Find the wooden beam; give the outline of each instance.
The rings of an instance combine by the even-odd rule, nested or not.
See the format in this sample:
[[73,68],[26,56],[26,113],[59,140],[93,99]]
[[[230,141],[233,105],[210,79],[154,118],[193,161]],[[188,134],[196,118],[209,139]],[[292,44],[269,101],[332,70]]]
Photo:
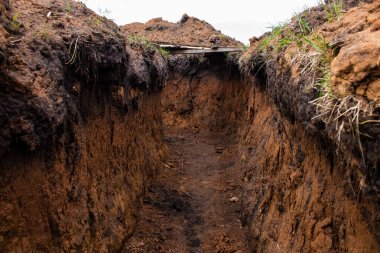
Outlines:
[[172,54],[202,54],[217,53],[236,52],[240,52],[243,50],[239,48],[219,48],[211,49],[207,48],[205,49],[178,49],[170,50]]
[[190,46],[178,45],[162,44],[157,45],[162,48],[169,49],[212,49],[207,47]]
[[243,48],[223,47],[218,47],[214,48],[204,47],[186,46],[180,45],[160,44],[157,45],[169,51],[173,54],[203,54],[216,53],[237,52],[241,52]]

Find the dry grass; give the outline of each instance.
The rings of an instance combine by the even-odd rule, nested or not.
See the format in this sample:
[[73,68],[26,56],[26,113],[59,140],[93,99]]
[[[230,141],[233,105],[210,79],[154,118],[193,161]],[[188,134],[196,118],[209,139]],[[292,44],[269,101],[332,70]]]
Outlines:
[[[290,55],[289,67],[297,68],[299,74],[305,82],[306,79],[305,91],[317,90],[317,97],[309,103],[315,107],[316,112],[312,120],[318,119],[323,122],[330,128],[335,129],[337,143],[339,146],[344,136],[349,135],[355,142],[361,153],[364,165],[366,164],[361,138],[364,136],[371,138],[368,134],[361,131],[361,126],[365,124],[380,124],[380,120],[362,120],[373,115],[375,109],[375,105],[363,100],[356,96],[352,95],[341,97],[334,95],[331,89],[331,63],[335,54],[335,49],[331,47],[322,34],[311,30],[308,24],[300,14],[295,17],[298,24],[298,34],[291,30],[287,24],[274,27],[273,31],[261,40],[254,57],[249,60],[244,60],[247,64],[241,63],[244,72],[250,72],[253,68],[257,73],[263,68],[270,65],[273,60],[280,58],[284,58],[285,54]],[[340,16],[340,1],[336,5],[334,1],[328,5],[324,6],[325,8],[329,7],[327,14],[331,15],[330,19],[338,19]],[[256,58],[260,59],[259,54],[264,62],[257,62]]]

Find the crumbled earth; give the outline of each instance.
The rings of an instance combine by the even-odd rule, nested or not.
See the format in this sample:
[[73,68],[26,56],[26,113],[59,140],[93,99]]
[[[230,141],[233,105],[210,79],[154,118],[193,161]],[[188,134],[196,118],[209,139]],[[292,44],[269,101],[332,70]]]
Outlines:
[[161,18],[156,18],[149,21],[144,24],[142,23],[134,23],[126,25],[121,28],[124,33],[126,33],[127,37],[134,36],[146,37],[149,41],[162,44],[211,47],[215,46],[228,47],[242,47],[243,44],[228,36],[223,34],[219,31],[214,29],[211,25],[206,22],[193,17],[190,17],[184,14],[180,21],[176,23],[172,23],[164,20]]

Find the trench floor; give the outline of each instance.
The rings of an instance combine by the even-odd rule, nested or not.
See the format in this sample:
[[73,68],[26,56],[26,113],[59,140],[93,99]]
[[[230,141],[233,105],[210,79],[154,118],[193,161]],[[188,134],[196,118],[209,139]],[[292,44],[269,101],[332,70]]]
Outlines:
[[137,229],[132,237],[127,241],[124,252],[138,253],[147,252],[204,253],[208,252],[231,253],[243,253],[248,252],[247,245],[240,219],[241,199],[242,192],[241,185],[242,173],[238,165],[237,145],[233,135],[211,133],[178,132],[166,134],[166,141],[169,148],[169,154],[157,179],[150,187],[144,200]]

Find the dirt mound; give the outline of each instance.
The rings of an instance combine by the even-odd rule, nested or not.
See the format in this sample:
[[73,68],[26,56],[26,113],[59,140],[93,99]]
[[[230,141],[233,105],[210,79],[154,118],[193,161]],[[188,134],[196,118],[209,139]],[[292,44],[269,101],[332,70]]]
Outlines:
[[190,17],[184,14],[180,21],[176,23],[172,23],[164,20],[161,18],[156,18],[151,20],[144,24],[138,23],[127,24],[120,29],[130,38],[134,36],[146,37],[149,41],[161,44],[170,44],[179,45],[196,46],[211,47],[215,46],[228,47],[242,47],[243,44],[230,37],[223,34],[219,31],[214,29],[211,25],[206,22],[193,17]]

